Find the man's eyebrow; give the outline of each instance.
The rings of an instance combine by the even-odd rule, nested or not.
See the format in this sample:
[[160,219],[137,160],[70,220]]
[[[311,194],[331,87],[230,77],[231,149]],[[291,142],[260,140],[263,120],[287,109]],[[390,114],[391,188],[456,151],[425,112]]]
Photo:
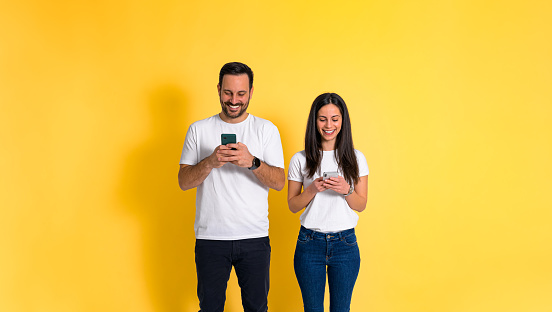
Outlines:
[[[230,92],[232,93],[233,91],[229,89],[224,89],[221,91],[226,92]],[[246,90],[240,90],[235,93],[239,93],[243,92],[245,93],[248,91]]]

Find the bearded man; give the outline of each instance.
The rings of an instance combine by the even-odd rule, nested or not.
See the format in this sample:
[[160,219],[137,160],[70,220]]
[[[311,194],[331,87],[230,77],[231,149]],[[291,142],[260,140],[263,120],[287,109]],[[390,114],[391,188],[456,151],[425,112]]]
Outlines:
[[[217,88],[220,100],[221,113],[196,122],[189,127],[181,156],[178,178],[180,188],[185,191],[196,187],[196,214],[194,227],[196,236],[195,257],[198,284],[197,289],[201,312],[220,312],[224,310],[226,287],[233,266],[241,289],[243,307],[245,312],[267,311],[267,299],[269,288],[270,243],[268,235],[268,192],[270,188],[281,191],[285,184],[284,161],[280,135],[276,126],[269,121],[246,113],[253,93],[253,72],[247,65],[237,62],[224,64],[220,72]],[[235,143],[221,144],[221,136],[236,137]]]

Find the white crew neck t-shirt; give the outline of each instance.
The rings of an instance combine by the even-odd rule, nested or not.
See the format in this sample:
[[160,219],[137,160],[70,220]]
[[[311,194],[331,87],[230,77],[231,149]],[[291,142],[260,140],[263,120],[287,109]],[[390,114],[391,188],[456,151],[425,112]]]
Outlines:
[[[197,187],[196,198],[196,215],[194,227],[196,238],[214,240],[235,240],[262,237],[268,236],[269,223],[268,216],[268,196],[269,188],[262,184],[251,170],[228,163],[220,168],[214,168],[203,182]],[[221,144],[221,134],[236,134],[236,141],[245,144],[252,155],[269,165],[284,168],[284,160],[280,136],[277,127],[269,121],[249,114],[245,121],[235,124],[225,122],[217,115],[195,122],[188,129],[181,157],[180,164],[195,165],[212,154],[215,148]]]
[[[332,190],[326,190],[316,194],[312,201],[309,203],[300,217],[301,225],[308,229],[324,233],[338,232],[349,229],[354,228],[357,224],[359,218],[356,212],[350,208],[344,196]],[[298,152],[291,158],[288,174],[288,180],[302,183],[305,190],[315,179],[321,177],[324,172],[338,171],[340,176],[344,174],[339,170],[333,149],[332,151],[323,151],[323,155],[319,172],[316,172],[313,177],[307,179],[306,158],[305,151]],[[369,169],[364,155],[360,151],[354,150],[359,168],[359,177],[366,176],[369,174]]]

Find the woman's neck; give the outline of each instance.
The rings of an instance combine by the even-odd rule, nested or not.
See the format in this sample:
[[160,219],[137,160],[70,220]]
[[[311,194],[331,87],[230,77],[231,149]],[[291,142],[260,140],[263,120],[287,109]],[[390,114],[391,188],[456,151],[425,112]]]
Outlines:
[[323,151],[330,151],[335,150],[335,141],[323,141],[321,145],[322,152]]

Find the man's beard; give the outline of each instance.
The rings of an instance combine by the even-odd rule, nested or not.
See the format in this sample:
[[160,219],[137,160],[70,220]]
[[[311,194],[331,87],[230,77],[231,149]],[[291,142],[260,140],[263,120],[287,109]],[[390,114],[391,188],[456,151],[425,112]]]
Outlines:
[[240,103],[236,105],[240,105],[240,109],[239,111],[234,113],[229,111],[228,109],[228,105],[235,105],[236,103],[234,104],[228,101],[229,102],[223,102],[221,101],[222,110],[225,116],[229,118],[234,119],[241,117],[246,111],[248,107],[249,100],[245,103]]

